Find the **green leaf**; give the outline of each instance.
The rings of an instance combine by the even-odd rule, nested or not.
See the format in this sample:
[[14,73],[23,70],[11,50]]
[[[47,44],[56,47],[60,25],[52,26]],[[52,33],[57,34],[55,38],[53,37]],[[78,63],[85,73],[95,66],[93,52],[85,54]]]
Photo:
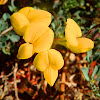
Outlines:
[[12,12],[17,12],[17,8],[14,4],[14,0],[11,0],[11,5],[8,6],[9,10]]
[[20,38],[18,35],[12,34],[13,35],[9,36],[10,40],[13,42],[18,42]]
[[93,78],[95,74],[96,74],[98,70],[98,66],[95,66],[95,67],[92,73],[91,78]]
[[87,81],[90,81],[89,74],[88,76],[89,71],[89,67],[87,68],[83,68],[85,67],[81,68],[82,71],[84,76]]
[[14,1],[15,0],[11,0],[11,5],[14,9],[15,8]]
[[0,27],[5,21],[2,19],[0,19]]
[[90,28],[91,30],[96,24],[95,23],[91,25]]
[[5,34],[1,37],[0,36],[0,40],[3,42],[7,41],[9,38],[9,36]]
[[98,93],[94,95],[96,95],[96,96],[100,97],[100,94]]
[[8,27],[8,23],[6,22],[4,22],[0,24],[0,30],[1,32],[7,29]]
[[91,50],[87,52],[87,59],[89,63],[90,59],[90,58],[92,54],[92,50]]
[[8,7],[11,12],[13,12],[13,7],[9,5]]
[[5,22],[7,19],[10,19],[10,14],[8,13],[4,13],[2,17]]

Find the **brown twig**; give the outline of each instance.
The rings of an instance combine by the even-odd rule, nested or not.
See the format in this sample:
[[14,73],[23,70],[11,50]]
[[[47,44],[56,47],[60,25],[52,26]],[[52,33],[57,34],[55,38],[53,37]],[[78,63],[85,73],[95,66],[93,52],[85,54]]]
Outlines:
[[15,64],[14,71],[13,72],[14,78],[14,82],[15,94],[16,100],[19,100],[17,87],[16,77],[16,73],[18,68],[18,64],[16,62]]
[[62,69],[62,73],[61,80],[62,84],[61,82],[61,87],[60,87],[62,94],[60,96],[60,100],[65,100],[65,86],[66,78],[65,67],[69,66],[68,65],[69,58],[70,54],[70,51],[68,51],[68,54],[69,55],[65,56],[64,60],[65,58],[64,62],[65,60],[64,67]]
[[13,74],[13,71],[7,75],[1,78],[4,80],[6,79],[4,78],[7,78]]
[[7,86],[7,80],[5,80],[4,86],[4,90],[1,96],[0,95],[0,100],[2,100],[4,98]]
[[[3,77],[2,76],[2,81],[4,81],[4,90],[1,96],[0,95],[0,100],[3,99],[4,95],[5,96],[6,89],[7,87],[7,83],[8,77],[12,75],[14,73],[12,72],[7,75]],[[0,91],[3,87],[3,84],[0,88]]]
[[53,10],[51,10],[51,12],[54,16],[54,17],[57,22],[57,26],[59,26],[57,18],[57,15],[55,11]]
[[44,89],[44,79],[43,72],[41,72],[41,79],[42,85],[41,83],[41,88]]
[[[61,91],[62,93],[60,97],[60,100],[64,100],[65,94],[65,84],[63,83],[61,83]],[[63,71],[62,74],[62,80],[61,78],[62,82],[65,82],[65,71]]]
[[4,31],[0,34],[0,37],[9,31],[10,31],[14,28],[12,26],[10,27]]

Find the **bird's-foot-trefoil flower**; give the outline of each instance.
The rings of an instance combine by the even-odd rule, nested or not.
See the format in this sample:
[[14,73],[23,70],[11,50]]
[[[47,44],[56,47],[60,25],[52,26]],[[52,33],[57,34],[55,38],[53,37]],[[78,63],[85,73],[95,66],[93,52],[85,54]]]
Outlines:
[[58,76],[58,70],[62,68],[64,64],[64,61],[62,55],[61,55],[59,51],[58,53],[58,51],[54,49],[52,49],[42,52],[38,53],[35,58],[33,62],[34,67],[40,71],[42,71],[44,73],[44,77],[46,81],[47,81],[50,86],[53,86]]
[[[38,24],[38,31],[41,26],[41,24],[46,26],[50,26],[49,25],[51,22],[51,14],[48,12],[43,10],[35,9],[31,7],[25,7],[23,8],[17,12],[12,15],[11,16],[10,18],[12,26],[13,26],[14,30],[18,35],[23,36],[25,32],[26,28],[26,26],[27,26],[31,23],[33,23],[35,27],[35,24]],[[33,31],[35,29],[33,26]]]
[[94,45],[94,42],[91,40],[87,38],[83,37],[81,37],[82,35],[81,29],[80,28],[74,20],[69,18],[70,19],[67,19],[65,31],[65,37],[67,42],[66,43],[67,47],[74,53],[83,53],[88,51],[92,49],[93,49]]
[[[34,53],[38,53],[44,51],[49,50],[53,42],[54,37],[54,33],[53,32],[49,27],[45,27],[42,25],[39,31],[36,24],[35,26],[30,25],[31,26],[27,28],[25,34],[24,39],[27,43],[22,44],[19,48],[17,56],[17,58],[22,59],[27,59],[31,57]],[[33,26],[37,29],[35,30],[36,29],[32,30]],[[47,29],[44,29],[45,28]]]

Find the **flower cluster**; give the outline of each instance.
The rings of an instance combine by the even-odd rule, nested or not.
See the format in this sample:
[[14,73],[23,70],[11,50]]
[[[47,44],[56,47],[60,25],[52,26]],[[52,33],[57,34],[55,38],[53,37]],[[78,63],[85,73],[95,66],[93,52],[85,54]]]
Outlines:
[[41,10],[36,10],[31,7],[27,7],[23,8],[16,13],[14,13],[11,17],[11,23],[13,27],[15,32],[19,35],[23,36],[26,43],[22,44],[19,48],[17,58],[22,59],[26,59],[31,57],[35,52],[38,53],[44,51],[49,50],[53,42],[54,36],[54,34],[52,30],[48,27],[51,21],[51,14],[48,12]]
[[[43,72],[46,80],[49,84],[51,87],[54,84],[58,76],[58,70],[62,68],[64,64],[63,58],[61,54],[57,51],[54,49],[50,49],[52,45],[54,37],[54,32],[49,27],[49,26],[51,22],[51,15],[49,12],[42,10],[36,9],[38,10],[31,8],[33,7],[27,7],[23,8],[16,13],[14,13],[11,17],[11,23],[15,31],[18,35],[23,36],[26,43],[22,44],[19,48],[17,56],[18,59],[27,59],[31,57],[34,53],[38,53],[35,58],[33,62],[34,68],[35,66],[38,70]],[[83,53],[93,49],[94,45],[93,41],[87,38],[81,37],[82,35],[81,29],[80,28],[74,20],[69,18],[70,19],[67,19],[65,31],[65,40],[66,38],[65,44],[72,52],[77,53]]]
[[36,67],[36,68],[44,73],[44,76],[46,80],[52,87],[58,76],[58,70],[62,68],[64,64],[63,58],[61,54],[57,51],[53,49],[50,49],[51,46],[53,42],[54,36],[54,34],[52,30],[48,27],[51,22],[51,14],[49,12],[42,10],[36,9],[38,10],[31,8],[33,7],[26,7],[24,8],[23,8],[16,13],[13,14],[10,19],[11,19],[11,23],[14,29],[14,30],[18,35],[23,36],[26,43],[22,44],[19,48],[17,56],[18,59],[27,59],[31,57],[34,53],[38,53],[35,58],[33,62],[34,67]]

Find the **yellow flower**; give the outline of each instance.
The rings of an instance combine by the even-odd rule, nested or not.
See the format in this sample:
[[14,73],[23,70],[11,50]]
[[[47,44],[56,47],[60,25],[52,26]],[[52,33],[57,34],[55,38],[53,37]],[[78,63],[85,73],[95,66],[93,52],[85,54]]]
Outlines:
[[[25,37],[24,37],[26,42],[27,42],[29,43],[25,43],[20,46],[18,51],[17,58],[20,59],[26,59],[31,57],[35,52],[38,53],[44,51],[49,50],[53,42],[54,36],[54,34],[52,30],[48,27],[44,28],[46,27],[42,25],[40,28],[40,30],[37,30],[37,24],[36,26],[35,24],[34,28],[36,28],[36,30],[34,29],[33,31],[32,28],[33,28],[31,24],[30,27],[27,28],[25,33]],[[40,33],[40,34],[37,33],[41,32]],[[45,30],[47,31],[44,31]]]
[[81,29],[80,28],[74,20],[69,18],[70,19],[67,19],[65,31],[65,37],[67,41],[66,44],[67,46],[72,52],[77,53],[83,53],[88,51],[92,49],[93,49],[94,45],[94,42],[91,40],[87,38],[83,37],[81,37],[82,35]]
[[63,58],[61,54],[59,54],[61,53],[53,49],[50,49],[50,50],[42,52],[41,52],[38,54],[36,56],[33,62],[34,67],[36,67],[39,71],[43,71],[45,79],[48,83],[50,86],[54,86],[53,85],[55,82],[58,76],[58,70],[62,68],[64,64]]
[[[31,8],[33,7],[25,7],[23,8],[16,13],[13,14],[10,19],[11,19],[11,23],[13,27],[15,32],[19,35],[23,36],[25,32],[27,26],[31,23],[33,23],[35,27],[35,24],[39,24],[38,25],[38,29],[40,26],[39,25],[41,24],[46,26],[50,26],[49,25],[51,22],[51,14],[49,12],[42,10],[36,9],[38,10]],[[33,31],[35,29],[33,26]]]

